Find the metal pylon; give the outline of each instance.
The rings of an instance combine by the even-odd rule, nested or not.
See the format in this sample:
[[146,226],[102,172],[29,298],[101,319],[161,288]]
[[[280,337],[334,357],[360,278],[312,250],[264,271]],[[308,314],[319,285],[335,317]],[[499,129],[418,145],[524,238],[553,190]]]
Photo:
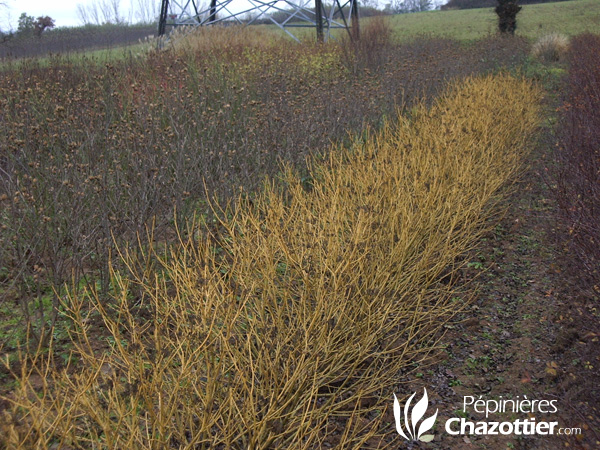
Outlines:
[[[321,0],[211,0],[208,6],[199,0],[162,0],[159,22],[158,34],[162,35],[168,32],[170,28],[182,26],[201,26],[217,24],[229,24],[233,23],[248,25],[264,19],[277,26],[295,40],[300,41],[289,29],[308,27],[316,28],[317,40],[322,41],[331,39],[331,30],[337,28],[346,29],[351,39],[358,39],[358,0],[333,0],[332,5],[324,5]],[[249,16],[251,20],[244,20]],[[274,12],[278,14],[273,17]]]

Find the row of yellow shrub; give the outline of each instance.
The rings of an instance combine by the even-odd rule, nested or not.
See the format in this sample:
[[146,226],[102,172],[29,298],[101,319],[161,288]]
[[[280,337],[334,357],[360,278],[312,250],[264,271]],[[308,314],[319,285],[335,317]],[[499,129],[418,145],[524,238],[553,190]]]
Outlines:
[[[309,181],[286,171],[284,187],[269,185],[258,197],[221,212],[222,232],[216,237],[195,224],[182,243],[166,256],[148,250],[143,261],[123,255],[131,274],[113,273],[114,295],[110,306],[89,294],[114,342],[111,354],[100,357],[94,345],[93,315],[83,307],[89,299],[71,298],[70,313],[74,322],[73,340],[80,363],[66,372],[50,370],[38,360],[35,365],[23,363],[19,388],[2,420],[1,444],[14,448],[69,448],[162,449],[166,448],[301,449],[321,448],[325,441],[337,448],[373,448],[395,433],[384,421],[394,387],[438,344],[441,327],[461,305],[453,301],[452,276],[458,268],[457,258],[474,245],[484,229],[502,189],[518,170],[537,120],[538,91],[525,81],[504,76],[468,80],[450,88],[429,109],[422,105],[374,134],[357,138],[352,148],[333,151],[325,162],[311,164]],[[37,379],[39,395],[31,395],[33,377]]]

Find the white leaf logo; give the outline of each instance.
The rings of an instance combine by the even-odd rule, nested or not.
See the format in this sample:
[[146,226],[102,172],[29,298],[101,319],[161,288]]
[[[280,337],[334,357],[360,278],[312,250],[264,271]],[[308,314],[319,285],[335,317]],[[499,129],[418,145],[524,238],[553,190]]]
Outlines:
[[394,393],[394,414],[396,425],[397,432],[403,437],[407,440],[411,440],[405,434],[402,428],[401,421],[401,417],[400,406],[397,398]]
[[[424,435],[424,433],[430,430],[433,426],[437,417],[438,409],[433,416],[422,421],[417,432],[417,426],[425,414],[428,406],[428,398],[426,389],[424,387],[424,396],[416,403],[411,412],[410,405],[412,400],[416,394],[415,392],[408,400],[404,408],[404,423],[405,427],[403,430],[401,416],[402,415],[400,405],[397,398],[394,393],[394,408],[393,408],[397,432],[407,440],[418,440],[424,442],[429,442],[433,440],[434,434]],[[409,422],[409,413],[410,415],[410,425]]]

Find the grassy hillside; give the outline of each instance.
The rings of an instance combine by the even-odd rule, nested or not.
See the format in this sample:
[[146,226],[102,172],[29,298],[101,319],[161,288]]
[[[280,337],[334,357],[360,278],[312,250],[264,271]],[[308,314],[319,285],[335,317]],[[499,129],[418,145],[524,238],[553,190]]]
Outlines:
[[[396,38],[401,41],[409,40],[422,35],[453,38],[463,41],[473,41],[495,33],[497,29],[497,16],[492,8],[480,8],[463,10],[435,11],[387,16]],[[517,35],[524,36],[529,39],[534,40],[549,33],[558,32],[572,36],[585,32],[593,32],[600,28],[600,11],[598,0],[573,0],[552,3],[525,5],[517,17],[518,24]],[[310,27],[290,30],[294,35],[302,39],[312,39],[315,35],[315,30]],[[274,33],[281,33],[278,28],[273,25],[258,25]],[[333,37],[338,38],[347,34],[342,30],[332,30]],[[362,20],[363,25],[374,19],[370,17]]]
[[[474,40],[496,32],[497,18],[492,8],[468,10],[438,11],[399,15],[390,18],[397,37],[401,39],[406,39],[422,34],[432,34],[438,36],[450,37],[462,40]],[[571,35],[600,29],[600,8],[597,0],[572,0],[574,1],[529,5],[525,5],[517,17],[518,23],[517,34],[533,39],[552,32],[559,32]]]

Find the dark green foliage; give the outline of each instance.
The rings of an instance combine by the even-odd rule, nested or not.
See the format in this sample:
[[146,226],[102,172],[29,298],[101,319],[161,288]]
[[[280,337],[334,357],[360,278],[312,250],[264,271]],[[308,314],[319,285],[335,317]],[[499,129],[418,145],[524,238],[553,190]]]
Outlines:
[[48,16],[39,16],[35,20],[33,16],[29,16],[25,13],[22,13],[18,21],[17,35],[20,37],[27,37],[33,35],[40,37],[45,30],[54,28],[55,26],[54,20]]
[[498,0],[498,6],[494,9],[499,18],[499,31],[503,33],[507,33],[514,34],[517,26],[516,17],[518,13],[522,8],[518,4],[518,0]]
[[22,13],[19,18],[18,21],[17,34],[21,35],[25,35],[33,33],[35,26],[35,20],[33,16],[29,16],[25,13]]

